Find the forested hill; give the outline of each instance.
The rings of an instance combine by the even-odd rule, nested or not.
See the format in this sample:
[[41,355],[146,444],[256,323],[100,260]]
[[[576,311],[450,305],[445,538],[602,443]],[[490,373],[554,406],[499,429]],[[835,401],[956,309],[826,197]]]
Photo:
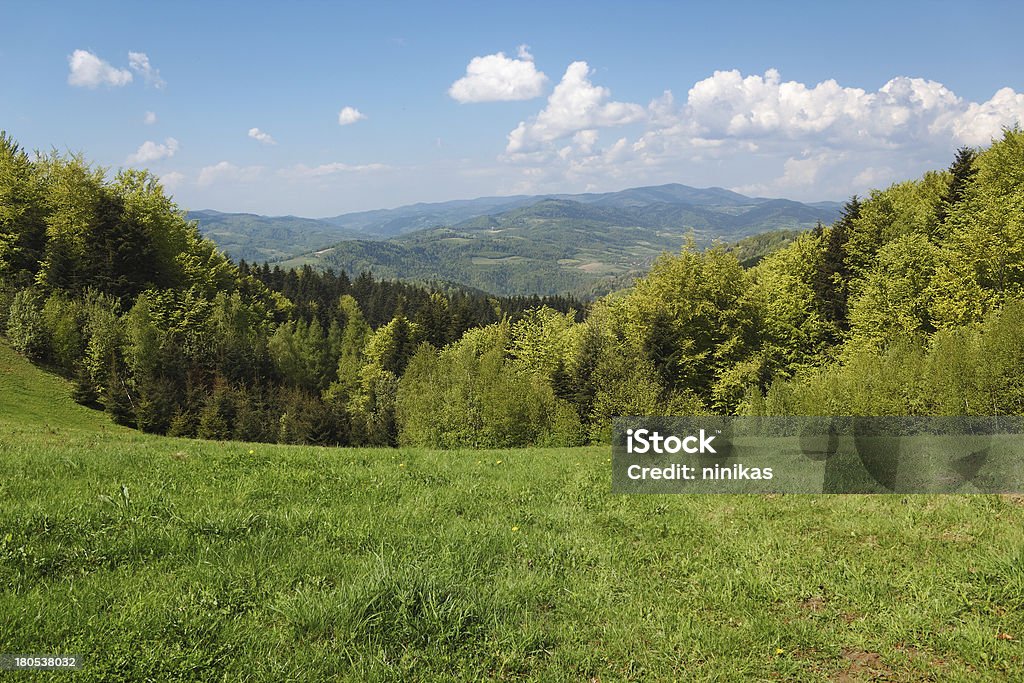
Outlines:
[[807,204],[780,199],[753,198],[719,188],[700,189],[676,184],[599,194],[506,197],[420,205],[315,220],[195,211],[188,216],[199,221],[200,230],[235,258],[282,263],[286,267],[306,264],[354,273],[371,270],[378,276],[418,281],[439,280],[455,282],[499,294],[539,294],[608,292],[619,283],[645,271],[662,251],[677,252],[690,233],[702,244],[717,239],[728,241],[771,230],[812,228],[817,222],[829,223],[838,216],[839,206],[831,203]]
[[765,231],[783,229],[809,229],[819,222],[831,222],[838,212],[783,200],[752,200],[723,191],[713,197],[728,204],[706,205],[662,201],[674,195],[649,189],[625,192],[585,203],[566,199],[548,199],[497,214],[476,217],[452,226],[414,231],[385,241],[348,240],[284,262],[285,267],[309,264],[352,272],[367,270],[389,278],[452,281],[500,294],[553,294],[567,292],[584,296],[610,292],[619,283],[646,272],[661,252],[678,252],[690,235],[703,246],[715,239],[729,241]]
[[441,291],[331,273],[233,264],[202,236],[146,172],[128,170],[110,178],[78,157],[29,156],[5,135],[0,135],[0,325],[13,349],[72,378],[75,400],[107,411],[116,421],[149,431],[206,438],[333,444],[418,444],[446,448],[576,444],[606,440],[612,416],[674,414],[1000,415],[1024,413],[1024,133],[1014,128],[986,149],[960,149],[949,168],[850,199],[835,222],[793,235],[785,232],[702,250],[689,243],[678,254],[661,256],[632,286],[590,304],[584,319],[566,298],[496,299],[461,290]]

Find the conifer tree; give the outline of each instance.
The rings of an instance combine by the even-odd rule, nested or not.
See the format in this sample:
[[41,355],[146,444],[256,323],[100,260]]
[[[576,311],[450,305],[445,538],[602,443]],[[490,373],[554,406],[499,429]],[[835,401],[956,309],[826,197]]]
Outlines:
[[861,202],[856,194],[844,206],[840,217],[829,229],[821,235],[825,240],[821,264],[815,276],[812,284],[819,309],[825,320],[835,324],[839,330],[845,331],[849,328],[848,315],[849,284],[851,277],[851,273],[846,254],[846,245],[849,240],[855,222],[861,215]]
[[116,424],[128,426],[133,425],[133,409],[132,400],[127,387],[122,378],[122,373],[117,367],[116,363],[112,363],[104,391],[103,397],[106,412]]
[[961,201],[964,197],[968,186],[978,172],[973,163],[977,157],[977,152],[972,148],[964,146],[958,149],[955,158],[949,168],[952,177],[947,191],[943,197],[937,209],[937,219],[940,224],[945,223],[951,209]]

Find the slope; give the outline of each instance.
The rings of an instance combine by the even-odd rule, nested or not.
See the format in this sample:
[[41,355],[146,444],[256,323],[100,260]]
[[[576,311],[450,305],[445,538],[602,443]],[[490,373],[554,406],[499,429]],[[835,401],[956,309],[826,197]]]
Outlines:
[[747,200],[748,204],[737,204],[739,195],[724,194],[717,198],[729,205],[709,206],[665,201],[651,202],[656,197],[678,200],[681,190],[655,192],[650,188],[599,196],[587,196],[587,203],[568,199],[547,199],[492,215],[479,216],[448,227],[419,230],[384,241],[362,240],[344,241],[284,262],[282,266],[310,265],[355,273],[367,270],[386,278],[452,281],[501,295],[570,293],[579,296],[604,293],[642,272],[663,252],[677,252],[691,233],[703,245],[716,240],[735,241],[754,234],[778,230],[803,230],[834,219],[835,211],[784,200]]
[[243,213],[225,213],[209,210],[189,211],[187,217],[198,222],[201,234],[213,241],[234,260],[245,260],[251,262],[275,261],[293,256],[298,253],[314,250],[342,239],[362,237],[363,233],[337,226],[325,221],[293,216],[278,216],[272,217]]
[[0,430],[6,434],[12,429],[30,425],[47,428],[69,428],[89,430],[123,430],[108,420],[104,413],[78,405],[71,398],[71,385],[67,380],[33,366],[29,361],[10,348],[4,340],[0,339]]

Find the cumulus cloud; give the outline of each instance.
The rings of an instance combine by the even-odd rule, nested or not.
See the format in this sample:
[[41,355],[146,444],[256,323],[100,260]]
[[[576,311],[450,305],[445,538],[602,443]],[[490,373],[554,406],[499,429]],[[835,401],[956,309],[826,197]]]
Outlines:
[[67,80],[69,85],[79,87],[96,88],[102,85],[113,87],[119,87],[124,86],[132,82],[133,78],[131,71],[115,67],[91,52],[85,50],[77,49],[68,57],[69,67],[69,74]]
[[987,144],[995,134],[1004,126],[1010,126],[1014,123],[1024,123],[1024,93],[1017,93],[1009,87],[1000,89],[990,100],[983,103],[969,103],[966,110],[953,117],[951,121],[939,123],[939,127],[946,125],[956,138],[964,144],[975,146]]
[[198,186],[207,187],[216,183],[229,182],[248,182],[256,179],[262,174],[263,166],[249,166],[241,167],[227,161],[222,161],[214,165],[204,167],[200,170],[197,180]]
[[166,173],[159,176],[161,184],[166,188],[164,189],[173,190],[182,185],[186,179],[185,175],[176,171],[172,171],[167,173]]
[[[688,181],[692,184],[731,184],[741,191],[837,197],[851,191],[863,191],[865,182],[886,183],[946,164],[958,145],[985,145],[1005,127],[1024,122],[1024,95],[1004,87],[985,102],[967,102],[941,83],[928,79],[897,76],[875,91],[844,86],[831,79],[814,85],[784,80],[775,68],[760,75],[744,75],[737,71],[718,71],[691,86],[684,102],[678,103],[668,90],[645,106],[611,101],[609,90],[593,85],[585,62],[572,64],[540,113],[510,131],[504,160],[518,165],[524,178],[539,187],[548,182],[570,181],[582,187],[598,179],[622,176],[636,182]],[[633,139],[619,137],[604,147],[597,143],[599,129],[640,121],[645,129]]]
[[836,144],[877,144],[889,146],[906,143],[931,134],[933,124],[961,108],[962,100],[940,83],[918,78],[895,77],[873,94],[859,88],[843,87],[831,79],[811,87],[795,81],[783,82],[778,71],[770,68],[764,75],[742,76],[739,71],[718,71],[690,88],[686,107],[680,116],[688,119],[699,136],[709,138],[757,138],[764,137],[823,140]]
[[278,172],[280,176],[295,179],[302,179],[317,178],[342,173],[356,173],[389,170],[390,166],[378,163],[352,165],[340,162],[333,162],[312,167],[302,164],[297,164],[288,168],[282,169]]
[[854,189],[863,191],[879,185],[885,182],[885,180],[894,177],[894,170],[890,167],[886,166],[878,167],[870,166],[860,171],[853,179]]
[[138,52],[129,52],[129,68],[142,76],[146,84],[159,89],[166,85],[165,81],[161,78],[158,70],[153,68],[146,53]]
[[610,101],[611,92],[607,88],[594,85],[590,80],[591,70],[586,62],[578,61],[570,64],[560,82],[549,97],[545,108],[529,122],[522,122],[508,136],[507,153],[512,154],[530,151],[545,143],[549,143],[584,130],[615,126],[636,122],[645,118],[645,109],[638,104]]
[[271,135],[255,127],[249,129],[248,136],[264,144],[271,145],[275,145],[277,144]]
[[520,45],[515,59],[507,57],[503,52],[472,58],[466,69],[466,75],[453,83],[448,90],[449,96],[461,103],[526,100],[538,97],[543,93],[548,81],[547,76],[536,68],[528,46]]
[[340,126],[350,125],[367,118],[366,115],[355,108],[350,106],[345,106],[340,111],[338,117],[338,122]]
[[[785,159],[783,163],[781,175],[768,181],[735,187],[736,191],[750,195],[756,195],[786,193],[795,189],[813,187],[820,179],[825,170],[843,161],[845,155],[832,152]],[[854,182],[861,182],[861,177]]]
[[147,125],[154,125],[157,121],[157,115],[151,111],[147,111],[144,116],[144,123]]
[[177,151],[179,147],[179,142],[174,138],[168,137],[163,144],[152,141],[146,141],[138,148],[136,152],[128,157],[127,163],[131,164],[146,163],[172,157]]

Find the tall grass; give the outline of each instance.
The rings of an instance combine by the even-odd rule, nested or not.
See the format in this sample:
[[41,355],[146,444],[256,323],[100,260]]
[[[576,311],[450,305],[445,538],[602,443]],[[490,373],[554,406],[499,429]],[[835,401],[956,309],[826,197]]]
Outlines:
[[1010,497],[848,496],[611,496],[609,454],[605,448],[498,451],[358,450],[193,441],[151,437],[111,426],[101,415],[67,403],[67,386],[0,349],[0,652],[81,653],[86,657],[80,680],[308,681],[313,680],[835,680],[842,677],[905,680],[1010,680],[1024,677],[1024,505]]

